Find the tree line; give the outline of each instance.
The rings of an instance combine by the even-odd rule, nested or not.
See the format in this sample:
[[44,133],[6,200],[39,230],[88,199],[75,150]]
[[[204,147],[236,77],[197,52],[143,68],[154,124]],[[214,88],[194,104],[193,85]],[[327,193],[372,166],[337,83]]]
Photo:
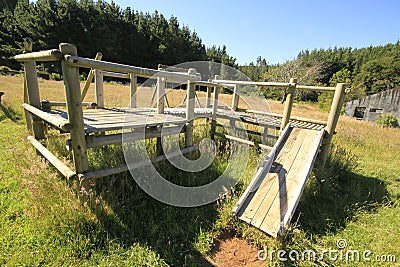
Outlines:
[[[346,48],[336,48],[305,50],[300,52],[297,57],[282,64],[272,65],[268,66],[265,59],[258,57],[256,63],[251,63],[245,66],[239,68],[253,80],[270,81],[279,81],[286,82],[291,78],[298,78],[298,83],[305,85],[321,85],[334,86],[340,82],[345,82],[351,89],[350,98],[357,98],[391,89],[400,86],[400,40],[395,43],[378,46],[355,49],[350,47]],[[302,100],[317,100],[320,95],[314,92],[300,92],[297,97]],[[265,89],[264,93],[270,97],[280,97],[273,91]]]
[[[23,44],[22,37],[31,37],[34,41],[34,51],[57,48],[59,43],[68,42],[76,45],[80,56],[93,58],[98,50],[104,54],[104,60],[145,67],[156,68],[158,64],[173,65],[183,62],[208,60],[218,62],[237,67],[236,59],[228,55],[225,46],[221,47],[213,46],[206,48],[198,34],[185,25],[181,26],[177,18],[172,16],[168,19],[156,11],[152,14],[136,11],[129,7],[123,9],[113,2],[109,3],[101,0],[95,2],[91,0],[41,0],[31,3],[27,0],[1,0],[0,5],[0,64],[15,69],[20,69],[20,64],[11,59],[14,55],[22,52]],[[59,67],[49,64],[42,64],[47,72],[59,72]]]

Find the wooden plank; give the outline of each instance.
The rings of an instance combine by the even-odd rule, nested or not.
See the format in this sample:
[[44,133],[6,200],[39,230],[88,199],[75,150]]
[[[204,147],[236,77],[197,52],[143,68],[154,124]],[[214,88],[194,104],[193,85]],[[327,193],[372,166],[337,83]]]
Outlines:
[[241,87],[241,85],[237,84],[235,84],[234,87],[233,91],[232,102],[231,108],[234,112],[235,111],[238,109],[239,101],[239,95]]
[[254,215],[253,216],[250,223],[256,227],[260,227],[265,217],[265,214],[270,210],[271,204],[275,198],[278,192],[280,187],[284,181],[285,175],[290,169],[297,154],[304,141],[306,133],[300,129],[296,128],[292,131],[297,135],[291,135],[278,155],[274,165],[279,167],[275,169],[275,172],[267,175],[266,180],[271,182],[265,184],[266,188],[262,190],[261,185],[258,193],[257,191],[257,199],[255,199],[254,206],[251,206],[253,211],[250,215]]
[[272,162],[276,159],[276,156],[282,147],[281,144],[285,142],[286,139],[294,129],[288,126],[284,131],[282,135],[268,154],[266,158],[259,168],[248,186],[235,206],[232,210],[233,214],[240,214],[239,216],[241,216],[242,205],[243,206],[247,207],[249,200],[254,196],[253,192],[258,189],[262,181],[263,175],[268,172],[272,166]]
[[32,136],[28,136],[28,139],[31,144],[52,164],[58,171],[68,179],[75,178],[76,174],[75,172],[74,172],[67,166],[61,161],[45,147]]
[[[70,132],[71,140],[72,140],[71,145],[73,152],[73,156],[76,173],[82,173],[88,171],[89,168],[88,163],[87,152],[83,119],[83,114],[81,100],[81,96],[79,76],[79,68],[71,66],[64,59],[61,63],[67,102],[68,108],[68,117],[69,121],[73,126]],[[77,50],[75,45],[63,43],[59,45],[61,53],[66,54],[77,55]]]
[[[185,143],[185,147],[188,147],[193,146],[193,121],[194,117],[195,97],[195,84],[189,80],[188,79],[187,85],[187,89],[186,114],[186,120]],[[192,68],[188,70],[189,74],[193,75],[197,73],[198,72],[194,69]]]
[[280,188],[279,193],[271,206],[270,211],[265,217],[260,229],[274,236],[283,231],[284,227],[288,224],[293,214],[305,185],[305,183],[311,171],[320,144],[322,140],[322,133],[317,131],[307,130],[302,131],[307,131],[307,135],[291,169],[287,174],[284,182]]
[[281,143],[276,151],[275,159],[272,167],[270,173],[264,174],[265,175],[256,193],[247,207],[244,207],[244,211],[240,217],[243,220],[251,224],[253,219],[257,213],[264,200],[274,184],[278,182],[277,179],[277,174],[280,170],[285,162],[289,160],[289,157],[287,157],[292,150],[294,143],[299,140],[297,137],[300,132],[299,128],[290,128],[291,130],[288,135],[287,139],[281,141]]
[[[24,53],[27,53],[32,52],[33,47],[33,43],[31,39],[29,38],[24,38]],[[33,131],[32,124],[32,118],[30,114],[27,110],[24,110],[25,118],[28,131]],[[29,103],[29,99],[27,82],[25,78],[24,80],[24,103]],[[0,98],[1,100],[1,95]]]
[[116,78],[126,79],[130,79],[130,74],[126,73],[119,73],[115,72],[103,71],[103,75],[106,76]]

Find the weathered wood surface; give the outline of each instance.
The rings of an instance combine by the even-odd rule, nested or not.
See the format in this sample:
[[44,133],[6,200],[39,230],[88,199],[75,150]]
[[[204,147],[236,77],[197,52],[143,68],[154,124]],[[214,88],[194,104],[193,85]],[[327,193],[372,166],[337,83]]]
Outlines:
[[32,136],[28,136],[28,140],[45,158],[63,175],[67,178],[70,179],[75,177],[76,173],[73,171],[61,161],[45,147],[38,141]]
[[[72,147],[75,169],[76,173],[83,173],[89,170],[87,152],[85,137],[82,107],[79,73],[79,68],[69,65],[64,58],[61,63],[64,80],[64,84],[66,96],[68,112],[68,120],[73,126],[70,132],[72,142],[71,147]],[[77,56],[77,47],[71,44],[63,43],[59,45],[60,51],[64,54],[69,54]]]
[[290,221],[296,208],[307,179],[312,169],[320,145],[322,141],[323,132],[308,129],[292,128],[290,133],[287,137],[279,146],[276,152],[275,159],[270,170],[264,177],[257,190],[249,194],[247,198],[237,214],[240,219],[247,222],[252,225],[273,236],[280,234]]
[[61,60],[63,56],[61,52],[60,51],[56,49],[51,49],[53,50],[49,50],[37,52],[33,52],[21,54],[17,55],[14,57],[16,61],[20,62],[39,61],[43,62],[46,61],[57,61]]
[[[92,82],[95,75],[95,71],[96,70],[92,69],[90,70],[83,88],[82,91],[81,96],[82,102],[86,96],[88,90]],[[101,60],[102,56],[103,56],[102,53],[98,52],[97,53],[95,57],[95,60]]]

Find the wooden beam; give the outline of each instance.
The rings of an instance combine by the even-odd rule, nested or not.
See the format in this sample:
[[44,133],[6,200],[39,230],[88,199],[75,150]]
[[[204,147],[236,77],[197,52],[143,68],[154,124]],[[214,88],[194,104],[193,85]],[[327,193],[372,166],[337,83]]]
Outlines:
[[241,87],[241,85],[239,84],[235,84],[233,90],[232,103],[231,110],[236,111],[237,111],[239,102],[239,95]]
[[[214,135],[215,135],[218,111],[218,107],[219,89],[220,88],[219,86],[215,86],[214,89],[214,94],[212,108],[212,116],[210,133],[210,137],[213,141],[214,139]],[[219,75],[215,75],[214,79],[219,79]]]
[[130,103],[129,107],[132,108],[137,108],[137,76],[134,74],[129,74],[130,78]]
[[27,53],[17,55],[14,57],[16,61],[21,62],[27,62],[32,61],[30,62],[37,61],[43,61],[41,62],[48,61],[60,61],[63,57],[62,53],[59,50],[55,49],[51,49],[53,50],[48,50],[44,51]]
[[[73,126],[70,132],[72,142],[71,143],[75,168],[76,173],[82,173],[88,171],[89,168],[88,163],[87,150],[85,136],[81,96],[79,76],[79,68],[69,65],[66,59],[63,59],[61,63],[64,80],[68,110],[68,115],[69,121]],[[60,51],[64,54],[77,55],[77,47],[71,44],[63,43],[60,46]]]
[[296,87],[297,79],[293,78],[291,78],[287,92],[283,114],[283,115],[280,128],[281,130],[282,131],[286,126],[289,122],[293,105],[294,100],[295,92]]
[[[193,122],[194,118],[195,96],[195,87],[196,85],[189,80],[188,80],[187,84],[186,107],[186,123],[185,142],[185,146],[188,147],[193,146]],[[198,72],[194,69],[192,68],[188,70],[188,75],[193,75],[197,73]]]
[[183,126],[174,126],[170,127],[165,127],[160,131],[150,131],[145,133],[141,132],[128,132],[116,134],[104,135],[87,135],[86,137],[87,147],[90,148],[114,144],[119,144],[123,142],[130,142],[146,139],[159,137],[168,135],[177,134],[181,133],[183,130]]
[[157,94],[157,113],[160,114],[164,114],[165,102],[165,83],[162,77],[157,77],[157,86],[156,90]]
[[116,78],[126,79],[130,79],[130,75],[127,73],[119,73],[115,72],[103,71],[103,75],[106,76]]
[[[82,93],[81,100],[83,101],[92,82],[95,74],[94,69],[92,69],[90,70],[85,83],[81,95]],[[102,53],[98,52],[97,53],[95,57],[95,60],[101,60],[102,56],[103,56]]]
[[103,74],[101,70],[95,70],[95,92],[97,107],[100,108],[104,108],[104,87],[103,78]]
[[98,171],[88,172],[81,175],[80,176],[81,180],[88,179],[92,179],[99,178],[123,172],[128,171],[131,169],[134,169],[147,166],[153,163],[161,162],[162,161],[168,158],[173,158],[179,156],[179,155],[188,153],[193,151],[197,149],[196,147],[187,147],[177,152],[173,152],[167,155],[162,155],[152,159],[150,159],[139,161],[134,163],[130,166],[125,165],[113,168],[100,170]]
[[21,105],[25,108],[23,109],[38,117],[61,130],[67,132],[71,130],[72,126],[67,119],[62,118],[58,118],[48,113],[36,108],[35,107],[25,103]]
[[346,88],[346,84],[342,83],[338,83],[335,91],[326,127],[325,128],[325,133],[324,138],[322,142],[321,151],[317,161],[317,172],[321,172],[325,165],[328,154],[331,141],[333,137],[340,114],[344,99]]
[[[39,88],[37,76],[36,65],[35,61],[24,61],[24,71],[25,79],[28,95],[30,105],[40,110],[41,105],[40,98]],[[33,123],[32,124],[32,129],[34,136],[37,140],[45,138],[43,122],[38,117],[32,116]],[[32,48],[32,44],[25,44],[25,47],[29,47]],[[32,40],[25,39],[25,42],[32,42]]]
[[[29,38],[24,38],[24,53],[27,53],[32,52],[33,47],[33,43],[31,39]],[[32,118],[29,112],[25,110],[24,109],[25,118],[28,131],[32,131]],[[26,79],[24,79],[24,103],[29,103],[29,101],[28,88]]]
[[163,77],[167,78],[180,80],[184,79],[186,80],[197,81],[201,79],[201,77],[197,75],[190,75],[183,73],[179,73],[164,71],[162,70],[160,71],[152,69],[132,66],[115,63],[84,58],[72,55],[65,55],[65,59],[67,63],[71,66],[77,67],[90,68],[115,72],[126,73],[132,73],[140,77],[144,77],[149,78],[155,76],[154,78],[159,77]]
[[211,82],[216,83],[218,83],[221,87],[221,84],[234,85],[240,85],[244,86],[249,85],[258,86],[275,87],[282,88],[286,88],[291,85],[289,84],[291,83],[287,83],[269,82],[259,82],[247,81],[243,81],[225,80],[215,79]]
[[36,148],[36,150],[40,152],[43,156],[45,158],[64,176],[69,179],[75,178],[77,174],[73,171],[61,161],[45,147],[38,141],[32,136],[28,136],[28,139],[31,144]]

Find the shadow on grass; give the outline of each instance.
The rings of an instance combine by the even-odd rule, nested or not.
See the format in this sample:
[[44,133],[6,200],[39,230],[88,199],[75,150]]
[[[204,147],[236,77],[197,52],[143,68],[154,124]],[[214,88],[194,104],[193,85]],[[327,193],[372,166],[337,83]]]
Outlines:
[[[110,239],[121,243],[125,247],[134,246],[138,243],[143,246],[148,246],[170,265],[175,266],[213,266],[199,253],[199,246],[207,250],[213,240],[201,234],[211,230],[218,215],[218,204],[214,203],[194,208],[183,208],[168,205],[158,201],[145,193],[136,183],[129,173],[124,173],[117,176],[107,177],[97,181],[93,188],[92,196],[87,201],[99,220],[105,232],[101,238],[104,247]],[[171,165],[163,163],[156,167],[169,180],[178,184],[185,180],[185,174]],[[203,173],[190,179],[208,179],[220,176],[220,170],[211,166]]]
[[347,222],[353,220],[357,213],[364,212],[374,212],[376,209],[389,202],[389,195],[385,183],[378,179],[361,175],[357,171],[357,160],[352,154],[337,146],[333,146],[331,154],[327,162],[327,167],[324,175],[319,180],[314,177],[310,177],[308,184],[297,209],[294,219],[299,218],[298,222],[301,228],[314,235],[323,235],[329,232],[335,232],[345,227]]
[[2,121],[8,118],[9,119],[15,123],[20,121],[21,117],[21,115],[16,112],[13,108],[2,105],[4,104],[0,102],[0,109],[2,110],[3,114],[0,114],[0,121]]

